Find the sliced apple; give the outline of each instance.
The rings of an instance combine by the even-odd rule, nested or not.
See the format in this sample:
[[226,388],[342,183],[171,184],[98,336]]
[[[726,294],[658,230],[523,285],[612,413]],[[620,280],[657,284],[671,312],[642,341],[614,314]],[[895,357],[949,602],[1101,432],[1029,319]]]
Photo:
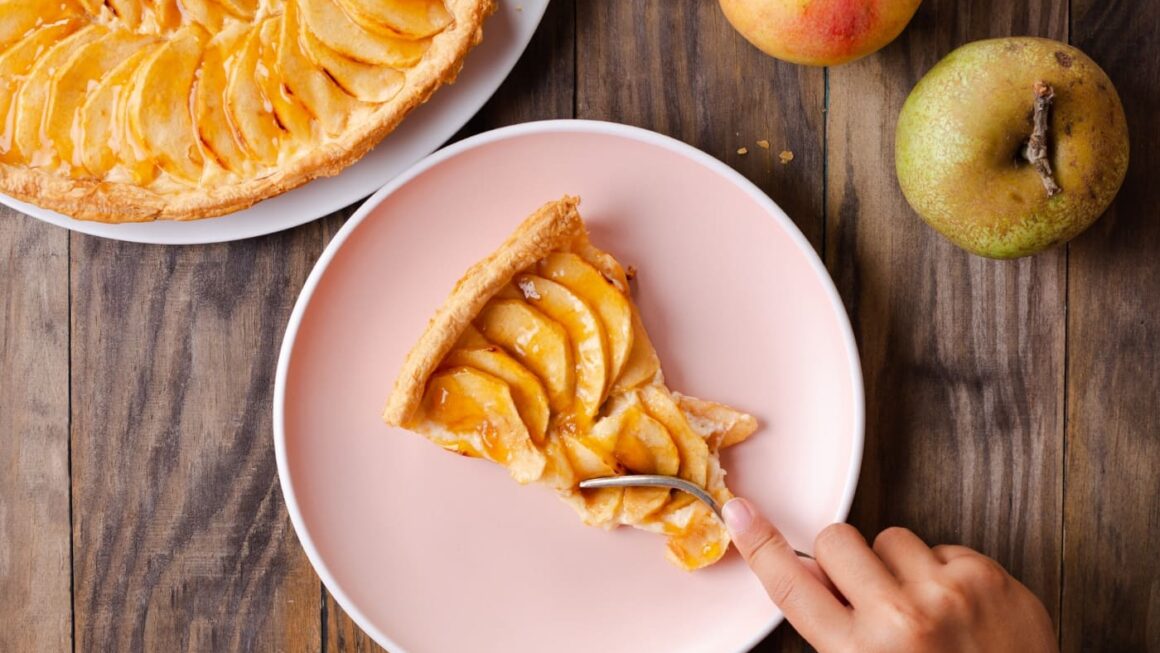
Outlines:
[[667,543],[667,552],[670,558],[686,569],[695,570],[716,562],[726,553],[729,542],[727,532],[721,522],[713,517],[710,511],[704,504],[698,502],[688,506],[689,518],[689,526],[669,537]]
[[740,443],[756,432],[758,425],[756,418],[724,404],[673,393],[673,397],[689,423],[706,441],[711,452]]
[[[561,438],[577,480],[616,475],[618,471],[608,463],[608,458],[595,442],[584,436],[565,435]],[[588,524],[610,526],[614,524],[625,494],[623,488],[601,488],[582,491],[587,512],[584,516]]]
[[191,110],[190,94],[208,36],[200,26],[188,25],[178,32],[143,63],[135,78],[135,82],[126,108],[127,120],[132,136],[142,144],[159,167],[178,179],[196,183],[202,174],[203,161]]
[[69,0],[0,0],[0,52],[28,36],[32,31],[67,17],[79,15],[81,9]]
[[513,282],[506,284],[499,289],[494,296],[493,299],[497,300],[502,299],[512,299],[520,301],[524,301],[524,294],[515,284],[513,279]]
[[261,29],[252,29],[237,52],[227,62],[227,82],[225,94],[225,104],[226,114],[247,153],[261,164],[269,165],[277,161],[283,133],[274,114],[272,105],[264,95],[256,77],[258,73],[261,42]]
[[81,138],[80,154],[82,166],[92,175],[102,177],[118,163],[119,146],[126,138],[124,120],[120,119],[124,114],[124,108],[132,78],[143,62],[161,44],[155,43],[143,47],[130,55],[103,77],[86,99],[80,110]]
[[[680,462],[679,452],[665,427],[645,413],[638,404],[628,409],[613,451],[613,456],[629,473],[675,475],[679,473]],[[670,490],[663,488],[626,488],[622,509],[626,520],[632,523],[638,523],[659,510],[670,500]]]
[[541,260],[536,269],[539,275],[566,287],[588,305],[594,309],[602,322],[607,339],[610,368],[608,372],[609,386],[620,376],[633,344],[632,308],[626,297],[595,268],[576,255],[569,253],[554,253]]
[[106,0],[105,3],[117,17],[119,23],[131,29],[135,29],[142,23],[144,16],[142,10],[142,2],[139,0]]
[[585,479],[617,475],[622,472],[609,462],[609,457],[595,441],[583,435],[568,435],[561,436],[569,459],[576,474],[581,479]]
[[542,450],[548,460],[541,481],[560,491],[570,491],[575,488],[577,481],[575,472],[567,455],[566,449],[561,439],[550,435],[544,444]]
[[456,343],[455,347],[465,349],[485,348],[492,345],[474,325],[468,324],[466,328]]
[[623,424],[613,452],[616,459],[633,473],[672,475],[678,474],[681,460],[680,453],[669,432],[662,424],[642,411],[638,406],[630,409]]
[[678,534],[687,529],[696,513],[696,505],[702,505],[700,501],[691,495],[686,493],[677,492],[672,495],[671,499],[658,514],[654,515],[654,519],[663,524],[663,531],[669,535]]
[[[178,0],[148,0],[153,18],[157,28],[162,31],[172,31],[180,27],[183,21],[183,7],[178,6]],[[182,0],[183,3],[187,0]]]
[[630,294],[629,282],[624,269],[614,256],[597,248],[590,243],[584,243],[577,248],[574,253],[587,263],[592,266],[626,296]]
[[585,504],[585,512],[581,514],[584,521],[588,525],[608,528],[615,527],[618,523],[618,517],[626,492],[626,488],[601,488],[597,489],[582,490],[582,494]]
[[443,30],[452,23],[453,18],[442,0],[338,0],[338,4],[357,22],[370,31],[413,39],[429,37]]
[[535,447],[525,426],[517,411],[507,384],[497,378],[475,369],[462,367],[439,373],[432,377],[425,392],[421,411],[422,418],[429,420],[470,443],[487,458],[507,467],[515,480],[522,483],[534,481],[542,475],[546,462],[545,456]]
[[303,48],[314,64],[326,72],[347,94],[362,101],[379,103],[388,101],[402,89],[406,76],[400,71],[387,66],[370,64],[355,60],[338,53],[324,44],[307,29],[300,34]]
[[146,64],[153,59],[166,44],[162,42],[151,48],[145,48],[150,52],[141,61],[124,87],[116,90],[112,108],[111,125],[114,141],[118,146],[114,148],[120,165],[114,167],[106,177],[118,181],[126,180],[137,185],[145,185],[152,182],[160,175],[161,171],[155,156],[130,125],[129,106],[146,72]]
[[548,392],[549,404],[554,411],[563,412],[571,407],[574,399],[575,373],[572,351],[564,328],[535,309],[517,300],[490,301],[477,319],[476,325],[487,339],[503,348],[540,378]]
[[211,0],[181,0],[181,6],[189,19],[200,24],[216,36],[219,34],[229,14],[221,5]]
[[681,460],[678,450],[666,428],[646,413],[638,397],[634,394],[627,397],[621,397],[609,415],[593,425],[588,439],[596,450],[604,452],[606,463],[625,473],[678,475]]
[[89,25],[78,30],[45,51],[29,71],[14,100],[14,114],[11,146],[0,160],[11,162],[22,159],[32,166],[49,166],[55,162],[55,152],[44,138],[42,131],[44,112],[50,96],[50,84],[54,72],[66,63],[74,53],[108,32],[103,26]]
[[327,134],[334,135],[341,133],[345,128],[348,117],[356,107],[358,103],[343,91],[320,69],[311,62],[301,47],[299,11],[297,0],[289,0],[286,4],[278,51],[277,64],[282,76],[285,87],[320,123]]
[[301,145],[314,139],[314,121],[312,116],[288,91],[283,82],[284,76],[278,66],[277,45],[280,41],[284,20],[284,15],[265,21],[260,28],[260,46],[259,64],[255,72],[256,77],[265,97],[269,100],[275,119],[285,133],[283,144]]
[[576,409],[590,420],[596,415],[603,400],[607,379],[608,360],[605,336],[601,322],[592,308],[564,286],[536,275],[522,275],[516,279],[516,284],[527,302],[564,327],[573,348],[573,358],[576,368]]
[[227,84],[226,60],[230,54],[238,49],[238,44],[248,36],[249,26],[239,23],[217,34],[207,45],[194,91],[194,123],[208,156],[213,158],[221,167],[239,174],[245,174],[253,165],[225,113],[224,94]]
[[62,20],[35,30],[0,54],[0,161],[12,146],[14,121],[9,119],[9,114],[13,107],[13,101],[23,82],[25,76],[38,60],[42,53],[78,29],[82,23],[77,20]]
[[631,321],[633,334],[632,347],[624,367],[613,385],[613,392],[624,392],[653,381],[660,370],[659,360],[640,318],[638,311],[633,306]]
[[79,174],[83,168],[81,153],[83,149],[81,108],[93,90],[99,87],[99,80],[120,63],[140,50],[154,39],[125,30],[112,30],[81,47],[75,49],[71,57],[55,71],[50,82],[49,98],[45,107],[42,128],[43,136],[54,146],[58,159],[68,166],[73,174]]
[[305,29],[310,31],[323,43],[337,52],[350,58],[370,64],[388,65],[397,68],[409,68],[420,61],[430,45],[430,40],[409,40],[367,31],[355,22],[332,0],[297,0],[301,6],[302,23]]
[[481,348],[457,349],[450,352],[443,362],[443,366],[456,367],[471,367],[485,372],[502,380],[508,384],[518,412],[525,423],[532,438],[538,444],[544,444],[550,413],[547,395],[539,379],[525,367],[494,345],[486,346]]
[[[213,0],[218,4],[237,17],[247,21],[251,20],[257,11],[258,0]],[[288,4],[294,0],[287,0]]]
[[671,497],[671,491],[666,488],[655,488],[634,487],[625,489],[621,508],[625,522],[631,524],[639,524],[652,515],[656,513],[668,503]]
[[623,402],[624,397],[615,397],[610,400],[613,407],[608,414],[595,422],[588,433],[588,437],[596,448],[606,453],[606,462],[610,465],[615,465],[616,461],[613,452],[627,419],[628,413],[635,405],[639,411],[639,402],[633,396],[632,403]]
[[645,386],[640,390],[639,395],[647,413],[664,427],[680,455],[680,467],[677,475],[705,488],[708,473],[709,453],[707,443],[689,425],[680,409],[667,392],[653,386]]

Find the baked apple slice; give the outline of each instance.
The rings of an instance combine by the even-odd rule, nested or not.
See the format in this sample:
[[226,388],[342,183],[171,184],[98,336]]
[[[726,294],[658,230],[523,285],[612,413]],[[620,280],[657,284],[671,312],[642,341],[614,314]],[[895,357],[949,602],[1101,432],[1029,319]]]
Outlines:
[[194,105],[195,123],[199,138],[208,156],[224,169],[243,175],[252,164],[237,133],[226,114],[224,93],[228,78],[227,61],[249,34],[242,24],[217,33],[206,47],[194,92]]
[[476,322],[477,327],[486,339],[502,348],[541,379],[547,391],[550,405],[556,413],[562,412],[571,407],[575,382],[575,368],[567,334],[564,328],[535,309],[517,300],[506,299],[489,304],[483,309]]
[[430,45],[430,39],[410,40],[368,31],[352,20],[334,0],[300,0],[304,28],[329,47],[350,58],[371,64],[384,65],[400,68],[408,68],[420,61]]
[[1,161],[14,161],[23,158],[33,166],[49,166],[55,161],[55,154],[50,144],[43,138],[42,131],[44,112],[50,99],[52,75],[68,62],[76,52],[107,33],[107,29],[98,25],[88,25],[59,41],[43,54],[29,71],[15,96],[12,109],[12,135],[9,149],[0,156]]
[[528,429],[530,435],[536,444],[543,444],[546,434],[550,416],[547,394],[541,382],[532,372],[494,345],[486,343],[479,347],[458,348],[449,353],[443,364],[455,367],[470,367],[487,373],[507,383],[517,410]]
[[409,39],[420,39],[432,36],[449,26],[452,21],[452,16],[447,10],[443,0],[337,0],[339,5],[356,21],[368,30]]
[[276,161],[281,144],[283,132],[273,111],[273,106],[258,83],[261,30],[251,30],[238,51],[229,60],[224,104],[231,127],[235,130],[247,154],[261,164],[269,164]]
[[0,0],[0,52],[23,39],[35,29],[81,13],[81,8],[69,0]]
[[610,382],[620,375],[632,346],[633,330],[631,319],[631,307],[624,293],[605,277],[592,265],[573,253],[562,252],[550,254],[537,264],[536,270],[541,276],[570,288],[584,302],[595,310],[603,326],[608,345],[609,363],[608,377]]
[[160,43],[142,48],[126,58],[104,76],[89,94],[80,110],[81,136],[80,153],[82,165],[88,174],[99,178],[103,177],[119,163],[120,157],[113,145],[125,142],[127,126],[124,119],[127,91],[135,74],[145,59],[151,55]]
[[80,110],[91,92],[88,80],[100,80],[120,63],[140,50],[152,38],[125,31],[111,31],[75,50],[73,54],[52,76],[50,82],[49,97],[44,110],[42,132],[54,147],[58,159],[66,165],[74,176],[83,176],[83,162],[80,153],[83,143],[74,142],[80,135]]
[[159,48],[143,64],[135,76],[135,84],[130,93],[127,109],[128,129],[160,168],[177,178],[196,184],[202,173],[204,160],[197,140],[190,137],[195,134],[190,98],[196,72],[200,66],[205,43],[208,39],[207,32],[192,24]]
[[304,30],[301,34],[301,42],[304,51],[315,65],[322,70],[348,95],[365,102],[387,102],[403,88],[405,76],[401,71],[391,67],[368,64],[345,56],[325,45],[311,32]]
[[303,49],[302,23],[297,2],[291,1],[286,4],[277,57],[277,65],[283,76],[283,82],[288,90],[320,123],[324,132],[330,135],[339,134],[345,129],[348,117],[358,102],[348,95],[319,67],[313,63]]
[[13,101],[24,80],[25,76],[36,63],[39,55],[59,41],[77,30],[83,23],[75,20],[63,20],[36,29],[0,54],[0,159],[11,146],[12,140],[12,124],[8,117],[13,109]]
[[604,397],[608,366],[606,352],[605,336],[595,312],[567,287],[537,276],[524,274],[516,277],[516,284],[526,302],[563,327],[571,344],[575,371],[575,383],[574,412],[589,422],[594,418]]

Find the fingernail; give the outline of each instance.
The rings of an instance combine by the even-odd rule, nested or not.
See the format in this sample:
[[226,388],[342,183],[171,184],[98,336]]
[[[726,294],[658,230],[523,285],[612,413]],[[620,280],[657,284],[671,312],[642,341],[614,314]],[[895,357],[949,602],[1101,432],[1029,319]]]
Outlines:
[[725,523],[730,533],[734,534],[743,532],[748,529],[754,519],[755,514],[753,509],[749,502],[742,498],[734,498],[727,502],[722,508],[722,512]]

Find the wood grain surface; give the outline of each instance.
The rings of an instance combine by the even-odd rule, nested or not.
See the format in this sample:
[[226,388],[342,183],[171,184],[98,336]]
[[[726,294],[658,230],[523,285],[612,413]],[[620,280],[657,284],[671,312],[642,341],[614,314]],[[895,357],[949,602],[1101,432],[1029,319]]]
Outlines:
[[[869,539],[888,524],[909,526],[930,542],[964,542],[998,559],[1043,599],[1057,625],[1063,651],[1160,651],[1160,219],[1160,186],[1151,179],[1160,162],[1160,0],[927,0],[899,40],[865,60],[828,70],[784,64],[762,55],[731,29],[713,0],[554,0],[532,44],[506,84],[456,138],[527,120],[579,117],[640,125],[691,143],[741,171],[782,206],[824,258],[850,314],[862,356],[867,402],[866,458],[851,519]],[[326,593],[293,535],[278,488],[270,430],[274,360],[291,307],[315,259],[353,209],[291,231],[245,242],[193,247],[146,246],[74,235],[8,211],[0,211],[0,646],[0,651],[381,651]],[[1127,182],[1109,214],[1069,246],[1016,262],[989,262],[960,252],[924,225],[903,200],[893,170],[894,122],[910,87],[942,56],[970,39],[1025,34],[1072,40],[1106,69],[1124,98],[1134,147]],[[761,651],[810,650],[789,626],[783,626],[757,648]]]
[[863,363],[867,411],[866,442],[862,475],[851,520],[869,537],[891,525],[908,526],[929,543],[964,543],[998,560],[1042,599],[1054,618],[1058,616],[1060,578],[1066,251],[1061,249],[1013,262],[990,261],[964,253],[926,226],[907,205],[894,174],[894,122],[911,88],[928,69],[958,45],[980,38],[1024,34],[1066,39],[1067,11],[1065,3],[1037,0],[1017,4],[926,0],[904,35],[877,55],[830,71],[827,200],[827,261],[854,325]]
[[1108,215],[1070,245],[1069,277],[1067,431],[1063,525],[1064,556],[1061,625],[1064,652],[1103,650],[1160,652],[1160,218],[1160,186],[1154,177],[1160,168],[1160,2],[1104,2],[1100,0],[1075,0],[1072,4],[1072,41],[1096,60],[1110,76],[1124,102],[1131,140],[1131,161],[1125,183]]
[[66,651],[72,646],[69,491],[69,332],[68,233],[0,207],[0,431],[0,624],[0,651]]
[[271,438],[271,388],[280,339],[296,295],[323,246],[322,222],[256,240],[199,247],[162,247],[72,235],[72,453],[74,566],[74,613],[77,649],[88,651],[315,651],[320,647],[320,585],[293,534],[279,490]]

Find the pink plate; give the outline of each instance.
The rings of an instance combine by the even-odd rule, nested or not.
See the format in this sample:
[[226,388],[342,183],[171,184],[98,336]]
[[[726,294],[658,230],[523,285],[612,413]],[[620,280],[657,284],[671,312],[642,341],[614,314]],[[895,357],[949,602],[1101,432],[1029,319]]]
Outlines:
[[307,282],[290,321],[279,361],[274,408],[275,443],[283,492],[300,541],[327,587],[359,625],[391,652],[745,651],[768,633],[782,618],[734,551],[712,568],[689,574],[668,564],[661,537],[624,528],[611,533],[587,527],[545,487],[520,487],[497,465],[448,454],[416,435],[386,427],[378,416],[404,357],[463,270],[495,248],[535,207],[566,194],[578,195],[595,243],[639,270],[637,301],[673,389],[750,410],[762,422],[761,431],[723,456],[732,489],[758,503],[800,548],[808,549],[816,531],[848,514],[861,458],[863,417],[861,378],[852,332],[831,281],[808,243],[779,208],[743,177],[709,156],[667,137],[631,127],[587,121],[550,121],[505,128],[462,141],[426,159],[371,197],[331,242]]

